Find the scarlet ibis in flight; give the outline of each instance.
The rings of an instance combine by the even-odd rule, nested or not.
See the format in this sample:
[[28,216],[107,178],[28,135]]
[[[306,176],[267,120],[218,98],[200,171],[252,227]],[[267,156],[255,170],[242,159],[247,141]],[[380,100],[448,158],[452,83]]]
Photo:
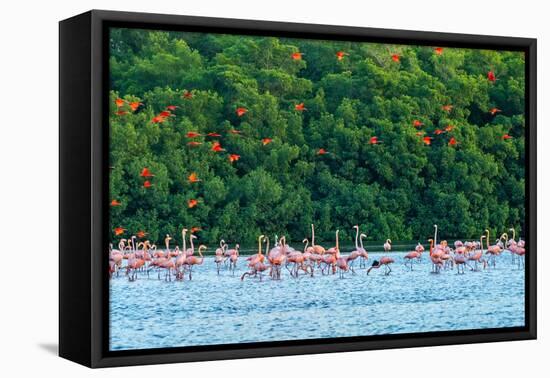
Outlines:
[[292,52],[291,58],[294,60],[301,60],[303,55],[305,54],[298,52],[294,52],[293,54]]
[[176,110],[179,107],[176,105],[168,105],[166,108],[167,110],[172,111]]
[[263,138],[262,141],[262,143],[264,146],[272,142],[272,139],[270,138]]
[[232,163],[239,160],[240,159],[240,155],[236,154],[230,154],[228,158],[229,158],[230,163]]
[[338,51],[336,54],[336,56],[339,61],[343,60],[346,55],[350,55],[349,54],[343,51]]
[[146,166],[145,168],[143,168],[140,174],[141,177],[147,178],[154,177],[154,176]]
[[211,150],[215,152],[219,152],[224,151],[226,150],[222,148],[220,143],[218,142],[214,142],[212,145]]
[[133,102],[129,103],[129,105],[133,112],[134,112],[142,105],[144,104],[138,101],[135,102]]
[[489,71],[487,74],[487,79],[491,82],[495,82],[497,80],[496,77],[495,73],[493,71]]
[[151,122],[155,124],[158,123],[163,123],[166,119],[167,118],[159,115],[158,115],[154,117],[153,117]]
[[514,138],[508,134],[504,134],[502,137],[503,140],[508,140]]
[[447,105],[444,105],[440,108],[443,110],[447,112],[448,112],[452,111],[453,107],[453,105],[449,105],[451,104]]
[[242,131],[236,130],[237,129],[232,129],[229,131],[231,134],[238,135],[242,134]]
[[161,112],[157,115],[165,118],[167,117],[174,116],[170,111],[166,110],[165,110]]
[[185,90],[182,96],[185,99],[192,99],[194,95],[193,94],[192,92],[186,90],[186,92]]
[[454,126],[452,125],[448,125],[445,127],[445,131],[449,132],[453,130],[454,128]]
[[221,134],[213,132],[209,132],[211,133],[205,134],[209,137],[221,137]]
[[116,206],[120,206],[121,204],[121,202],[117,201],[119,200],[114,199],[110,202],[110,206],[114,207]]
[[435,54],[438,55],[442,55],[443,51],[443,48],[441,47],[436,47],[434,50]]
[[124,104],[125,102],[126,101],[120,98],[117,98],[115,101],[116,106],[118,107],[122,107]]
[[189,132],[187,132],[186,135],[187,138],[193,138],[198,137],[203,135],[197,132],[191,131]]
[[198,177],[196,173],[194,172],[192,172],[188,177],[188,181],[191,183],[195,183],[201,181]]
[[308,110],[305,107],[304,103],[303,102],[295,105],[295,110],[299,111],[303,111]]
[[491,115],[495,115],[496,113],[501,112],[501,110],[495,107],[491,109],[490,109],[489,113],[490,111]]
[[445,131],[440,129],[436,129],[434,132],[435,135],[439,135],[445,132]]
[[137,232],[136,235],[139,238],[143,238],[147,235],[149,234],[145,232],[146,231],[141,230]]
[[190,231],[192,232],[190,233],[195,233],[200,231],[203,229],[200,227],[194,226],[196,227],[192,227]]
[[416,127],[420,127],[424,125],[420,120],[414,120],[413,122],[413,126]]
[[370,138],[369,143],[370,144],[378,144],[382,142],[380,141],[379,141],[377,136],[374,136]]
[[127,229],[120,227],[118,227],[114,229],[115,235],[118,236],[123,234],[126,230]]
[[400,55],[398,54],[393,54],[392,53],[391,58],[394,62],[400,62]]
[[238,117],[242,117],[244,115],[248,112],[248,109],[244,107],[238,107],[236,110],[236,114]]
[[188,207],[190,208],[194,208],[196,205],[197,207],[198,201],[195,199],[190,199],[188,202]]
[[318,155],[324,155],[328,153],[324,148],[320,148],[317,152]]
[[431,145],[431,140],[432,142],[433,137],[425,136],[427,137],[423,137],[423,141],[425,145]]
[[454,138],[456,137],[451,137],[451,138],[448,143],[450,147],[451,146],[455,146],[457,143],[456,139]]
[[148,180],[147,180],[143,183],[143,187],[146,188],[150,188],[152,185],[150,181]]
[[195,141],[191,141],[186,144],[191,147],[196,147],[202,144],[203,143]]
[[128,111],[120,110],[118,111],[116,111],[115,114],[119,116],[127,115],[128,113]]

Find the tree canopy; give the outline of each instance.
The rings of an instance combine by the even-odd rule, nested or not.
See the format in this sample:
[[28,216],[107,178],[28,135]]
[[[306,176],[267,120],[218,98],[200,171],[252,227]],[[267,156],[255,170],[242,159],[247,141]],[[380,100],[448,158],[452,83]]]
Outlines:
[[338,227],[343,238],[353,234],[352,226],[358,223],[369,239],[426,240],[436,222],[445,237],[478,237],[486,227],[494,233],[513,227],[521,231],[525,217],[525,118],[525,60],[521,52],[251,36],[157,31],[115,28],[110,33],[110,221],[113,238],[143,232],[151,240],[161,241],[165,234],[178,235],[182,227],[193,229],[203,243],[216,243],[220,239],[251,245],[259,234],[280,234],[298,241],[310,234],[310,223],[315,223],[318,240],[332,240]]

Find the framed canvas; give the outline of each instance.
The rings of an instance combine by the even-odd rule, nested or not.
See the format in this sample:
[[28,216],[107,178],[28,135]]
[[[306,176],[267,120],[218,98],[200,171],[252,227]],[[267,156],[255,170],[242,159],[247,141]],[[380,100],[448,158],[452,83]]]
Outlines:
[[100,367],[531,339],[536,338],[536,39],[102,11],[94,10],[60,22],[60,180],[59,355],[90,367]]

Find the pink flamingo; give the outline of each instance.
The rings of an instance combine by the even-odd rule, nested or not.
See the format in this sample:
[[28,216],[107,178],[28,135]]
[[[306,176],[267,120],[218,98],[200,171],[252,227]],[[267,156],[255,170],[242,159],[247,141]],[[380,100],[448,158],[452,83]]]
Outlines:
[[264,236],[265,235],[260,235],[258,239],[258,253],[255,255],[253,255],[254,258],[250,260],[249,267],[252,269],[249,271],[244,273],[241,277],[241,282],[247,276],[255,276],[259,274],[260,278],[260,282],[262,279],[262,273],[270,268],[267,265],[263,263],[265,257],[262,253],[262,240],[265,240],[267,242],[266,249],[267,251],[269,248],[269,238]]
[[192,278],[192,270],[193,266],[200,265],[202,265],[204,261],[204,257],[202,253],[202,251],[207,249],[208,248],[204,245],[199,245],[198,252],[198,253],[200,257],[192,256],[188,256],[186,259],[185,263],[189,268],[189,280],[193,279]]
[[421,257],[421,253],[415,250],[408,253],[404,256],[405,262],[406,267],[408,262],[410,265],[410,269],[412,272],[413,268],[413,260],[417,260]]
[[279,246],[275,247],[269,251],[268,256],[268,260],[271,266],[270,274],[273,279],[281,279],[281,269],[282,265],[286,263],[287,256],[286,253],[287,249],[286,248],[286,240],[285,236],[282,236],[279,241]]
[[359,227],[358,225],[354,225],[353,227],[356,231],[355,242],[355,250],[354,250],[349,254],[348,259],[349,264],[349,268],[355,275],[355,272],[353,268],[353,265],[356,259],[362,257],[365,252],[364,248],[360,247],[359,244]]
[[312,247],[310,246],[308,247],[309,242],[307,238],[302,241],[307,244],[306,245],[304,249],[304,256],[309,263],[310,271],[311,276],[313,277],[314,271],[315,266],[319,266],[323,259],[322,255],[315,253]]
[[237,265],[237,263],[239,255],[239,251],[240,247],[239,244],[236,244],[234,249],[227,250],[226,253],[226,257],[228,254],[229,262],[229,268],[232,272],[232,275],[234,275]]
[[184,270],[186,262],[187,257],[186,252],[186,232],[189,231],[185,228],[183,228],[182,231],[183,248],[180,252],[178,256],[177,255],[175,263],[176,273],[176,278],[182,280],[184,276],[184,272],[180,272],[180,269]]
[[391,245],[392,241],[389,239],[387,239],[383,246],[385,252],[387,252],[391,251]]
[[339,251],[338,244],[338,236],[339,230],[337,230],[336,233],[336,246],[331,248],[327,250],[324,256],[322,261],[325,265],[328,271],[329,274],[331,269],[334,275],[336,272],[336,266],[337,258],[336,256]]
[[[464,274],[464,266],[467,265],[466,253],[467,249],[461,242],[455,250],[454,261],[454,263],[457,267],[457,274]],[[457,245],[455,241],[455,246]]]
[[349,270],[348,259],[349,261],[349,256],[344,256],[340,254],[339,243],[339,230],[336,230],[336,252],[335,256],[336,260],[335,264],[338,269],[340,278],[344,278],[344,273],[348,271]]
[[225,250],[227,249],[227,245],[226,245],[224,240],[222,239],[220,242],[220,247],[216,249],[215,254],[215,261],[217,268],[217,273],[219,276],[220,272],[221,264],[223,263]]
[[429,255],[432,262],[432,273],[439,273],[441,268],[443,264],[441,257],[442,252],[438,249],[434,250],[434,239],[429,239],[430,245]]
[[390,274],[392,270],[391,269],[390,264],[394,263],[394,259],[390,257],[386,256],[384,256],[378,261],[379,260],[374,260],[371,266],[367,271],[367,275],[369,274],[372,269],[377,269],[384,265],[385,268],[384,275],[388,275]]
[[474,253],[469,256],[468,256],[467,260],[470,261],[474,261],[474,268],[470,268],[474,271],[478,271],[478,267],[477,264],[482,261],[484,269],[486,266],[486,260],[483,259],[483,239],[487,238],[483,234],[480,238],[480,248],[479,250],[475,250]]
[[[487,233],[486,239],[487,245],[487,249],[485,253],[486,255],[490,255],[488,259],[488,265],[491,266],[496,267],[496,257],[500,255],[503,249],[500,245],[497,244],[493,245],[490,244],[490,232],[487,228],[485,231],[486,235]],[[505,234],[503,234],[499,240],[500,241]]]
[[321,255],[325,253],[325,248],[319,245],[317,245],[316,246],[315,241],[314,224],[311,224],[312,237],[311,242],[313,250],[312,252],[317,254],[321,254]]

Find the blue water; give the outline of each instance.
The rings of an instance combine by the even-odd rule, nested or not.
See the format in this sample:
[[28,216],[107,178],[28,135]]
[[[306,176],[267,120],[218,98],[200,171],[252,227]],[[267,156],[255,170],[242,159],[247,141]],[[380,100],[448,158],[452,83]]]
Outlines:
[[[315,277],[303,276],[295,280],[283,269],[283,279],[276,282],[264,276],[262,283],[257,279],[240,280],[241,274],[247,270],[242,255],[235,276],[225,269],[218,277],[213,258],[206,257],[203,265],[194,268],[192,281],[167,282],[157,279],[157,274],[152,272],[149,279],[143,272],[135,282],[129,282],[123,273],[110,280],[110,350],[119,350],[238,343],[338,337],[524,326],[524,270],[512,264],[510,254],[499,256],[496,268],[473,272],[466,269],[466,275],[457,275],[456,270],[443,271],[439,274],[430,274],[431,264],[425,255],[421,263],[415,264],[412,272],[401,263],[403,254],[391,253],[395,260],[392,274],[385,276],[382,269],[374,270],[367,276],[365,269],[356,269],[357,274],[348,273],[343,280],[336,275],[321,276],[317,271]],[[371,254],[370,261],[382,255]]]

